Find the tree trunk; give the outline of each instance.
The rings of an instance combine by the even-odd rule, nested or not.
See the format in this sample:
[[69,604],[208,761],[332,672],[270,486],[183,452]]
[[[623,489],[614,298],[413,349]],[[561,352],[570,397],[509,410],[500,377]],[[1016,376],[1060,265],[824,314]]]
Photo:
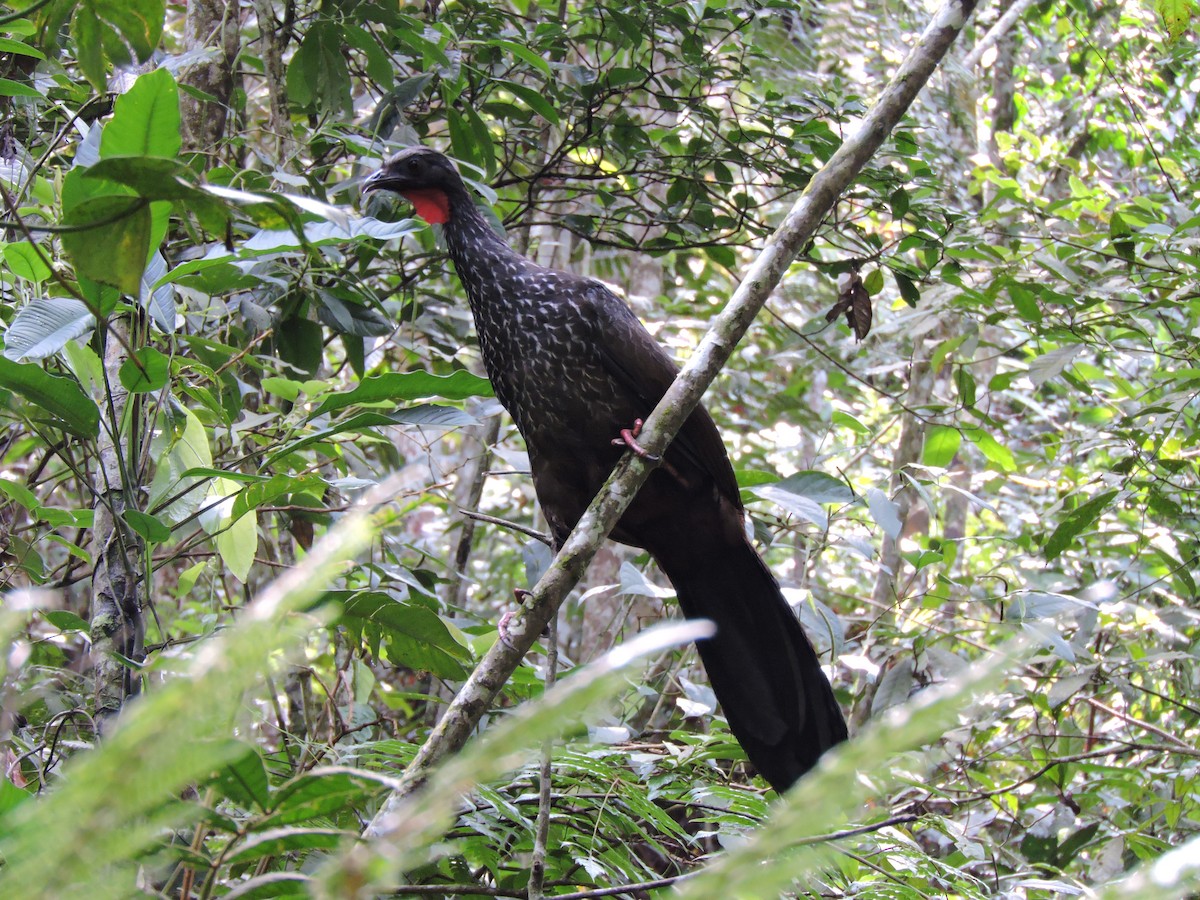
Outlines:
[[209,157],[205,168],[209,168],[215,159],[217,148],[224,137],[234,85],[234,63],[239,50],[239,20],[237,0],[188,0],[183,42],[185,54],[207,50],[213,51],[213,56],[185,70],[181,78],[182,84],[209,95],[211,100],[200,99],[187,92],[180,92],[181,122],[184,152],[203,153]]

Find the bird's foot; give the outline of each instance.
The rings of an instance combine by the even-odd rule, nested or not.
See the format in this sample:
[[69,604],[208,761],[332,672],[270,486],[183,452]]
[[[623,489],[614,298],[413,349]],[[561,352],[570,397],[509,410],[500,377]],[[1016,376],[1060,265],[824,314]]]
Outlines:
[[627,448],[637,456],[649,462],[656,463],[661,461],[661,457],[650,453],[641,446],[636,439],[640,435],[644,421],[638,417],[634,421],[633,427],[619,430],[620,437],[613,439],[611,443],[615,446],[622,446]]
[[[506,645],[515,650],[518,649],[511,639],[508,628],[511,621],[517,614],[519,610],[509,610],[504,613],[499,621],[497,626],[499,637]],[[527,590],[518,588],[514,590],[514,596],[518,604],[523,605],[528,598],[532,597],[532,593]]]

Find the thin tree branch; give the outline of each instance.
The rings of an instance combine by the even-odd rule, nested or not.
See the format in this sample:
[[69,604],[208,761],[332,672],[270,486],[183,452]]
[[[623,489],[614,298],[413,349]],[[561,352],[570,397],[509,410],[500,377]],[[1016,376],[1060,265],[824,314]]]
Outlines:
[[984,53],[1009,31],[1027,9],[1033,5],[1034,0],[1016,0],[1004,13],[982,38],[978,41],[962,62],[963,68],[969,71],[978,66]]

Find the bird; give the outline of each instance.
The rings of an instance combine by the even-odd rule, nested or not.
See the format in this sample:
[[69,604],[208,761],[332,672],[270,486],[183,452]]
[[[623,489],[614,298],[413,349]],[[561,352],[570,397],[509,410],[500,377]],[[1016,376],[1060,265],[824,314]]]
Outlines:
[[[535,491],[556,547],[563,543],[624,452],[645,453],[637,442],[641,420],[648,416],[678,374],[675,363],[621,298],[599,281],[540,265],[516,252],[483,214],[453,162],[437,150],[415,145],[388,158],[363,184],[363,192],[388,191],[405,198],[424,221],[441,226],[445,247],[468,297],[488,378],[526,443]],[[702,405],[695,408],[611,533],[614,540],[647,551],[673,586],[684,616],[712,620],[714,636],[696,643],[700,657],[731,730],[754,767],[780,794],[816,764],[822,754],[848,737],[845,719],[817,654],[775,578],[750,541],[736,477],[715,421]]]

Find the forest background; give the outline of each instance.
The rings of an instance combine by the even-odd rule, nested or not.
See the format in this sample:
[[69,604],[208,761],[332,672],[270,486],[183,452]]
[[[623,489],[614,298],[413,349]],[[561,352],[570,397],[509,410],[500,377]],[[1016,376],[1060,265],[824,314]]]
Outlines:
[[453,155],[516,246],[537,259],[615,284],[663,345],[685,361],[787,209],[848,136],[920,36],[933,8],[917,2],[506,2],[42,0],[0,4],[0,317],[4,326],[0,376],[0,750],[0,892],[21,897],[564,896],[727,896],[946,897],[1162,896],[1196,888],[1200,725],[1197,588],[1200,554],[1200,81],[1192,0],[983,3],[910,112],[828,215],[709,392],[763,551],[824,655],[855,739],[783,803],[747,771],[693,652],[672,633],[631,662],[607,653],[676,611],[669,588],[642,554],[607,544],[558,616],[555,648],[542,640],[482,716],[482,735],[437,764],[421,792],[396,781],[497,635],[496,622],[549,563],[521,442],[484,381],[466,302],[433,233],[401,203],[362,201],[356,184],[389,152],[420,142]]

